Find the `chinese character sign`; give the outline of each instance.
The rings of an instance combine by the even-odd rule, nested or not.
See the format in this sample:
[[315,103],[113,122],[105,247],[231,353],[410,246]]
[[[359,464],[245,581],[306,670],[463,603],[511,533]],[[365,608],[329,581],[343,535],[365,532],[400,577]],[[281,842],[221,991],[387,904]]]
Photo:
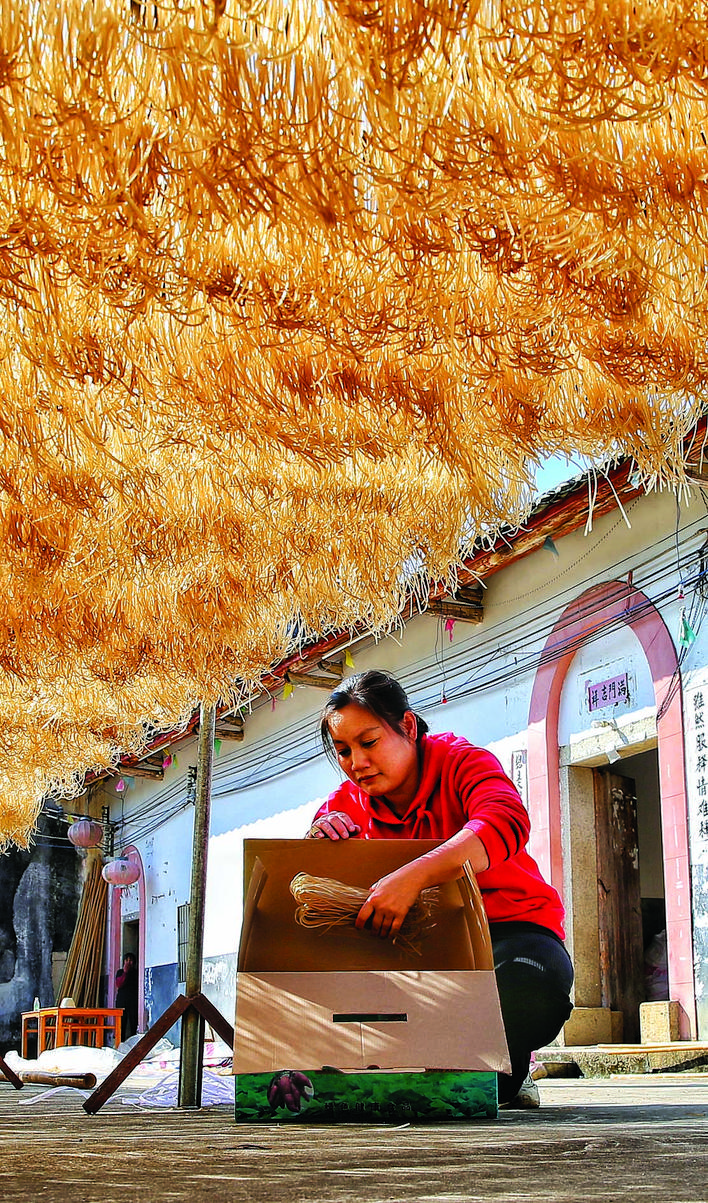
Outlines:
[[586,682],[586,697],[588,710],[592,711],[617,704],[628,700],[628,675],[625,673],[614,677],[597,682]]
[[691,858],[694,864],[698,862],[708,865],[708,731],[706,727],[705,701],[707,695],[702,687],[686,694],[685,701],[686,778],[691,849]]
[[528,787],[527,764],[527,754],[526,750],[513,751],[511,757],[511,778],[524,804],[528,809]]

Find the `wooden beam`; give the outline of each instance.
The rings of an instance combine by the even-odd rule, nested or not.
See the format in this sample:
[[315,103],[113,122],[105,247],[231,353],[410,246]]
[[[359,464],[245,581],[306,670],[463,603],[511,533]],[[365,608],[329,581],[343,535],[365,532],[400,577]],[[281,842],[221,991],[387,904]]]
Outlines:
[[121,768],[121,774],[124,776],[148,778],[154,780],[164,780],[164,770],[162,763],[158,764],[146,760],[133,764],[122,763]]
[[22,1079],[8,1066],[4,1059],[0,1055],[0,1080],[6,1080],[12,1084],[17,1090],[22,1089],[23,1083]]
[[483,605],[484,591],[484,586],[480,583],[459,585],[452,597],[453,601],[468,603],[472,605],[481,607]]
[[324,671],[331,674],[339,680],[344,678],[345,662],[343,657],[342,659],[322,660],[318,661],[318,667]]
[[125,1055],[116,1067],[83,1104],[83,1109],[89,1114],[95,1114],[133,1070],[192,1004],[192,1000],[184,995],[179,995],[163,1014]]
[[242,715],[226,714],[216,718],[215,737],[221,740],[229,740],[242,741],[244,738],[245,724]]
[[324,690],[330,692],[335,689],[338,682],[337,678],[330,676],[325,676],[312,673],[288,670],[285,674],[285,680],[292,684],[301,684]]
[[481,623],[484,617],[482,607],[468,603],[456,601],[451,599],[444,598],[430,602],[428,609],[429,613],[448,618],[475,623]]
[[190,1000],[192,1005],[197,1009],[216,1034],[233,1050],[234,1044],[234,1029],[204,994],[200,992]]
[[237,727],[217,725],[215,729],[215,737],[221,740],[243,741],[245,730],[243,726]]
[[[234,1041],[234,1029],[202,992],[198,991],[191,996],[179,995],[175,1000],[125,1056],[111,1073],[97,1088],[83,1104],[84,1110],[89,1114],[96,1113],[178,1019],[183,1018],[191,1011],[201,1017],[228,1046],[233,1049]],[[18,1077],[19,1089],[23,1084]]]

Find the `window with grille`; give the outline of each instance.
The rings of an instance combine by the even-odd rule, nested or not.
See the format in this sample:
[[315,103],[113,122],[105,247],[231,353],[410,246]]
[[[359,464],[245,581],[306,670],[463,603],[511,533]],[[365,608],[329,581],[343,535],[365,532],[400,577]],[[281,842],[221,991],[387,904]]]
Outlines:
[[188,951],[190,904],[187,903],[177,907],[177,937],[178,947],[177,951],[178,969],[178,982],[186,982],[186,971]]

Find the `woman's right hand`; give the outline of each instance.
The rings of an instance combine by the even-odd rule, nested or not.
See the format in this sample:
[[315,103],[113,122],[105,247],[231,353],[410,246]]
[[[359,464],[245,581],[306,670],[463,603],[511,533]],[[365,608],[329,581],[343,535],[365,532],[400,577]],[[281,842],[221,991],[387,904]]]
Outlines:
[[358,835],[361,829],[346,812],[331,812],[322,815],[315,819],[308,832],[306,838],[328,838],[332,840],[346,839]]

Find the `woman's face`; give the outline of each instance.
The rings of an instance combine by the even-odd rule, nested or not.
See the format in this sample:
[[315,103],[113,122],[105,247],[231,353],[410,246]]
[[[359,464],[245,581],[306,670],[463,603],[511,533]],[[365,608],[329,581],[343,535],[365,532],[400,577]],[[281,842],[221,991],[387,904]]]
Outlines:
[[419,773],[415,715],[407,710],[402,721],[405,734],[400,734],[366,708],[353,703],[330,715],[328,725],[339,764],[347,776],[370,796],[386,797],[388,801],[405,809],[417,792]]

